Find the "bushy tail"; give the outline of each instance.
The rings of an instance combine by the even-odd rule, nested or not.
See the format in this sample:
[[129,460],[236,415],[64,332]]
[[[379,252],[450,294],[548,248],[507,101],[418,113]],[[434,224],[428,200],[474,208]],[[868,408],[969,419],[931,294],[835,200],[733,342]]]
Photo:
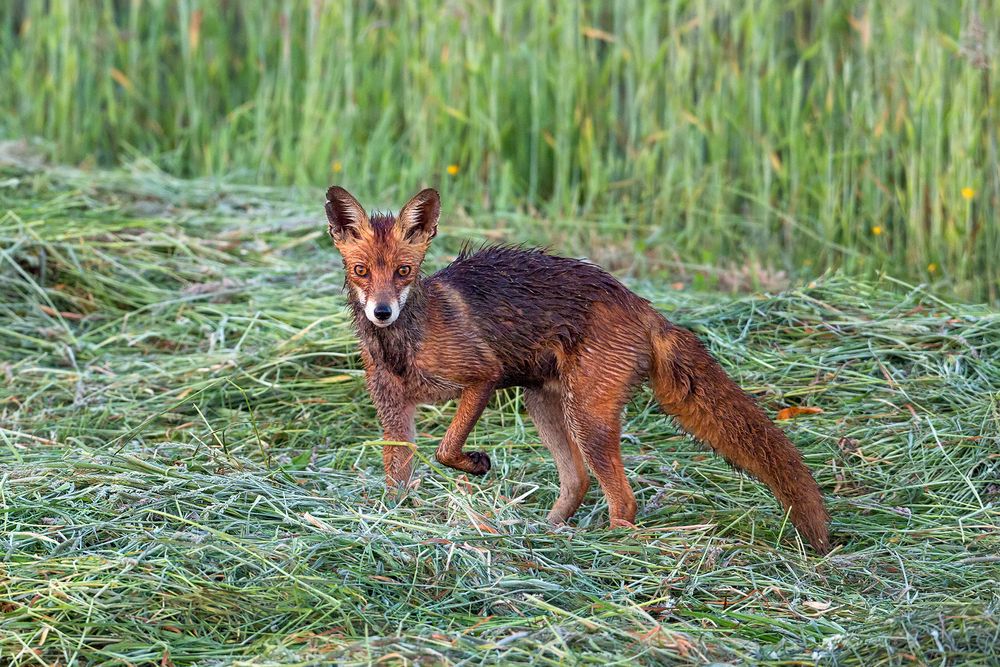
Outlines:
[[663,409],[675,417],[684,429],[709,445],[732,465],[751,474],[766,484],[789,514],[791,521],[818,554],[829,552],[828,517],[819,488],[795,446],[742,389],[736,385],[692,333],[658,317],[652,333],[653,362],[650,377],[655,396]]

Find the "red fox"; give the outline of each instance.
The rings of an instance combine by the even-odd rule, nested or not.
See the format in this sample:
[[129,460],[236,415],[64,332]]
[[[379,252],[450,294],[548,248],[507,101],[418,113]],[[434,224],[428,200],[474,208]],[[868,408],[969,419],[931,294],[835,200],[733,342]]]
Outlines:
[[[343,187],[329,187],[325,208],[332,240],[341,254],[369,390],[387,441],[415,443],[414,412],[418,404],[460,399],[455,416],[435,453],[439,463],[478,476],[490,470],[490,458],[483,452],[462,449],[495,389],[523,386],[525,407],[555,460],[561,489],[548,517],[552,524],[565,523],[579,508],[589,485],[588,467],[596,477],[606,497],[612,526],[632,526],[638,508],[623,468],[620,450],[620,416],[633,391],[648,379],[659,405],[685,429],[736,467],[765,482],[789,514],[792,522],[817,553],[829,552],[828,517],[820,490],[794,445],[745,392],[736,385],[692,333],[669,322],[648,303],[595,264],[519,247],[493,246],[474,252],[463,251],[453,263],[429,277],[421,276],[421,264],[437,229],[441,203],[437,191],[428,188],[415,195],[397,214],[368,213]],[[388,445],[382,449],[387,484],[406,486],[412,473],[413,448]]]

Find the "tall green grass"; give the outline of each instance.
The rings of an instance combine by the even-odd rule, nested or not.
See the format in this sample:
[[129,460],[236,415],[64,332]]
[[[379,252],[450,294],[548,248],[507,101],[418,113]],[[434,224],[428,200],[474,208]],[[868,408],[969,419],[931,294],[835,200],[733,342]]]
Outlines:
[[377,2],[70,2],[21,1],[0,3],[0,129],[9,136],[42,135],[59,161],[112,163],[144,155],[171,173],[220,175],[245,181],[322,186],[337,180],[371,199],[396,203],[421,183],[437,184],[449,200],[475,210],[522,211],[616,222],[615,239],[642,253],[712,264],[753,259],[778,269],[808,275],[832,266],[864,274],[880,270],[941,284],[962,296],[1000,301],[1000,148],[1000,97],[996,85],[1000,0],[895,3],[795,0],[553,3],[472,0]]

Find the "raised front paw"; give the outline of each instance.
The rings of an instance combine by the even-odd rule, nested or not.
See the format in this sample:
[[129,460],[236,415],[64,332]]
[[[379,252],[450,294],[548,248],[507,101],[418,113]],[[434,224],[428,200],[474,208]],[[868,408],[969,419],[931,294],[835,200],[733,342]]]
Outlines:
[[488,455],[484,452],[476,451],[466,453],[471,465],[468,470],[468,473],[481,476],[486,474],[491,468],[491,461]]

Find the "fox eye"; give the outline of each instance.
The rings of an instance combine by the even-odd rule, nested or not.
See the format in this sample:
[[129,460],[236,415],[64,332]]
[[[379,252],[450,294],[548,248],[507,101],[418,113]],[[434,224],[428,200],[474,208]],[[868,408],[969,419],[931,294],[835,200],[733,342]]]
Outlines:
[[366,266],[362,264],[357,264],[353,266],[353,272],[356,276],[360,277],[364,277],[368,275],[368,270]]
[[411,267],[407,265],[403,265],[397,268],[397,273],[400,277],[404,277],[408,276],[411,272]]

